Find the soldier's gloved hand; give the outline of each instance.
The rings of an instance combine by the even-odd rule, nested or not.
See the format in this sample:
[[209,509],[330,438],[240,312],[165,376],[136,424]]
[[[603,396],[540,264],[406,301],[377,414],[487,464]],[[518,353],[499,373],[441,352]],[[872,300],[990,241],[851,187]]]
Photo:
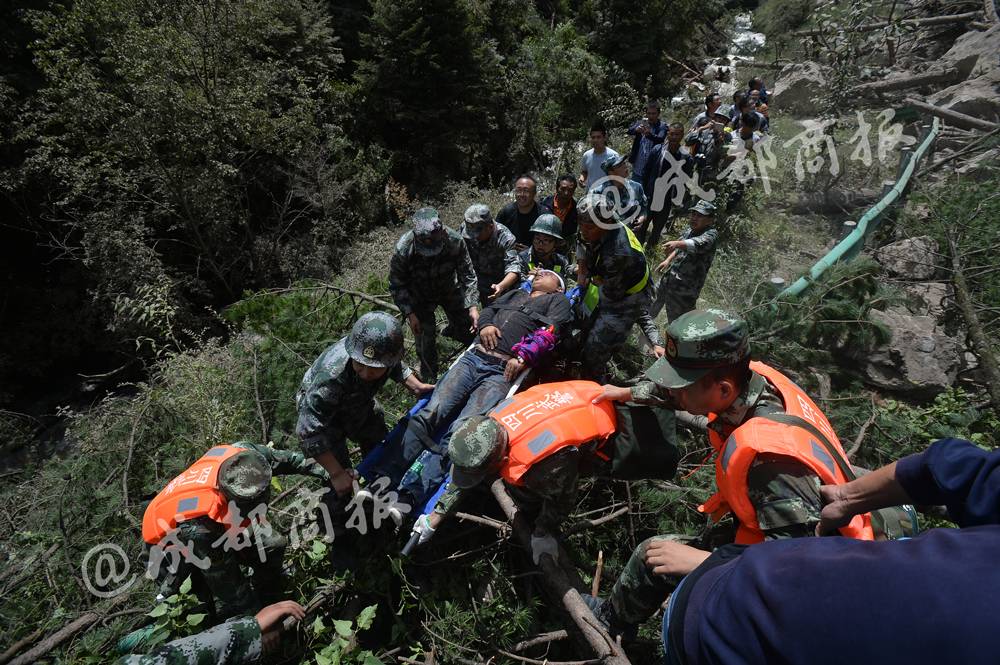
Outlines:
[[410,534],[419,534],[418,545],[422,545],[428,541],[433,536],[435,529],[431,524],[430,520],[428,515],[422,515],[415,521]]
[[532,533],[531,540],[531,545],[532,557],[534,564],[538,565],[542,554],[549,554],[555,561],[558,557],[558,545],[554,537],[550,535],[539,536]]

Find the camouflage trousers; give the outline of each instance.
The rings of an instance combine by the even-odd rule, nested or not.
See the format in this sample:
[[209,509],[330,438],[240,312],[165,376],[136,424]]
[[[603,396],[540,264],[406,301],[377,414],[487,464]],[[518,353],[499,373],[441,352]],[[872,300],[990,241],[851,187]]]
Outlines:
[[607,365],[612,355],[625,344],[632,326],[636,324],[649,304],[651,287],[647,287],[638,293],[626,296],[622,301],[609,303],[602,299],[595,313],[594,318],[581,350],[581,372],[584,377],[600,382],[606,382]]
[[695,309],[700,292],[700,288],[696,291],[680,288],[681,282],[673,277],[668,271],[661,279],[657,287],[657,295],[648,312],[654,320],[665,306],[666,308],[667,319],[670,323],[683,314]]
[[[356,465],[351,462],[347,442],[347,437],[358,443],[362,458],[369,453],[387,434],[383,408],[377,399],[373,399],[367,409],[358,411],[352,414],[352,418],[340,420],[334,432],[329,432],[301,440],[300,445],[304,455],[313,458],[327,451],[331,451],[344,469],[352,468]],[[296,397],[297,406],[302,395],[301,391]]]
[[439,303],[420,303],[415,305],[414,310],[420,324],[421,332],[415,339],[417,352],[420,362],[420,376],[425,382],[434,383],[438,374],[439,366],[435,312],[439,305],[443,308],[448,320],[448,326],[444,329],[444,334],[465,345],[470,344],[475,336],[470,330],[471,320],[467,309],[459,297],[449,297]]
[[[172,544],[165,547],[156,578],[160,586],[159,592],[165,596],[173,595],[188,576],[192,577],[192,589],[210,613],[214,613],[214,621],[220,621],[236,616],[256,613],[261,607],[281,600],[285,596],[282,570],[287,539],[279,533],[246,537],[249,531],[241,531],[244,540],[226,538],[226,527],[207,518],[197,518],[180,524],[176,533],[178,541],[185,544],[187,552],[176,556],[171,553]],[[244,566],[254,571],[252,578],[245,573]],[[207,568],[202,568],[198,561],[208,561]]]
[[671,593],[676,589],[683,577],[655,574],[645,561],[646,549],[651,543],[664,540],[678,542],[698,547],[701,539],[693,536],[673,535],[663,535],[646,539],[636,547],[622,572],[616,581],[610,596],[610,601],[617,617],[623,623],[636,625],[642,623],[656,612]]

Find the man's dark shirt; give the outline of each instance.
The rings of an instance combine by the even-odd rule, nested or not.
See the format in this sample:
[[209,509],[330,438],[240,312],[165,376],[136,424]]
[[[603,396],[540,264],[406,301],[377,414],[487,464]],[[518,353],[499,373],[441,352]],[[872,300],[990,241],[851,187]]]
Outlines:
[[555,324],[557,333],[571,320],[571,311],[569,301],[563,293],[544,294],[534,297],[522,289],[514,289],[500,296],[495,303],[484,309],[479,318],[479,330],[491,325],[498,327],[502,335],[497,343],[496,351],[513,356],[512,347],[526,335],[540,328]]
[[538,202],[534,202],[531,210],[527,213],[520,213],[516,202],[511,202],[502,208],[496,217],[496,221],[507,227],[514,235],[517,243],[524,245],[531,245],[532,239],[530,229],[539,215],[545,212]]
[[[678,175],[668,176],[661,186],[668,187],[664,197],[660,200],[655,190],[658,178],[674,168],[673,174],[678,174],[669,157],[681,162],[680,170],[688,176],[692,176],[694,168],[694,159],[679,145],[676,152],[670,152],[667,143],[655,146],[648,161],[643,187],[647,197],[647,205],[652,212],[669,209],[673,204],[673,199],[677,191],[680,191],[679,202],[683,204],[683,197],[686,190],[684,180]],[[667,151],[668,158],[663,158],[663,151]],[[653,205],[658,199],[660,204]]]

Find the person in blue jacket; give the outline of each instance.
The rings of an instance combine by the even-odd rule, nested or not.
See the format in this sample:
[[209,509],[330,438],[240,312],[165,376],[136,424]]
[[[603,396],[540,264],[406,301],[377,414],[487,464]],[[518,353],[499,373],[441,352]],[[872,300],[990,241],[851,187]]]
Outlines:
[[816,534],[827,535],[859,513],[896,504],[944,505],[960,529],[938,528],[906,541],[862,541],[840,537],[796,539],[746,546],[728,545],[710,554],[671,541],[647,554],[647,564],[662,574],[687,575],[672,596],[665,614],[663,636],[667,664],[707,665],[879,663],[987,663],[1000,659],[1000,633],[996,607],[1000,584],[1000,451],[986,451],[963,439],[937,440],[927,449],[843,485],[820,487],[824,505]]

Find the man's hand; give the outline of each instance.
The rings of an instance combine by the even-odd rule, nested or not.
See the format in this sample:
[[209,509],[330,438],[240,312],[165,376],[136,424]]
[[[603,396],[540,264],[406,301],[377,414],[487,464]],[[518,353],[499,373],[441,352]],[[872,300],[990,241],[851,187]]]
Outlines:
[[495,349],[501,335],[499,328],[493,325],[488,325],[480,331],[480,342],[484,348],[491,351]]
[[823,485],[819,487],[822,509],[820,515],[820,520],[816,527],[816,536],[822,536],[836,533],[838,529],[847,525],[855,515],[854,511],[850,508],[845,496],[844,485]]
[[555,539],[550,535],[546,535],[540,536],[533,533],[531,537],[531,544],[532,558],[535,565],[539,564],[540,559],[543,554],[549,554],[556,561],[558,557],[558,545]]
[[335,475],[331,475],[330,484],[339,497],[350,493],[354,485],[355,473],[353,469],[346,469]]
[[507,382],[512,382],[526,366],[520,357],[516,357],[507,361],[504,370],[504,377]]
[[711,555],[710,553],[684,544],[668,540],[654,540],[646,548],[645,560],[647,567],[651,568],[654,574],[677,576],[687,575]]
[[431,391],[435,388],[435,384],[430,384],[422,382],[418,382],[412,389],[411,392],[415,395],[422,395]]
[[497,284],[491,284],[491,292],[487,298],[489,301],[493,301],[498,297],[504,292],[500,284],[496,283]]
[[659,345],[655,345],[652,349],[653,354],[657,359],[662,358],[665,354],[665,348]]
[[477,306],[471,306],[468,310],[469,315],[471,320],[470,332],[475,333],[478,327],[479,313]]
[[663,243],[664,251],[675,251],[683,249],[686,247],[685,241],[681,240],[675,240],[673,241],[668,241]]
[[418,545],[422,545],[428,541],[434,534],[436,529],[431,523],[431,521],[428,515],[421,515],[415,522],[410,533],[419,535]]
[[410,313],[407,317],[407,322],[409,325],[411,330],[415,336],[420,335],[421,331],[421,326],[418,318],[415,313]]
[[266,606],[257,613],[255,617],[260,627],[262,634],[274,630],[280,630],[282,624],[282,620],[287,616],[293,616],[300,622],[306,617],[305,609],[295,601],[287,600]]
[[626,402],[632,399],[631,389],[627,387],[620,387],[607,384],[603,386],[603,392],[597,396],[592,401],[593,404],[598,404],[605,401],[622,402]]

